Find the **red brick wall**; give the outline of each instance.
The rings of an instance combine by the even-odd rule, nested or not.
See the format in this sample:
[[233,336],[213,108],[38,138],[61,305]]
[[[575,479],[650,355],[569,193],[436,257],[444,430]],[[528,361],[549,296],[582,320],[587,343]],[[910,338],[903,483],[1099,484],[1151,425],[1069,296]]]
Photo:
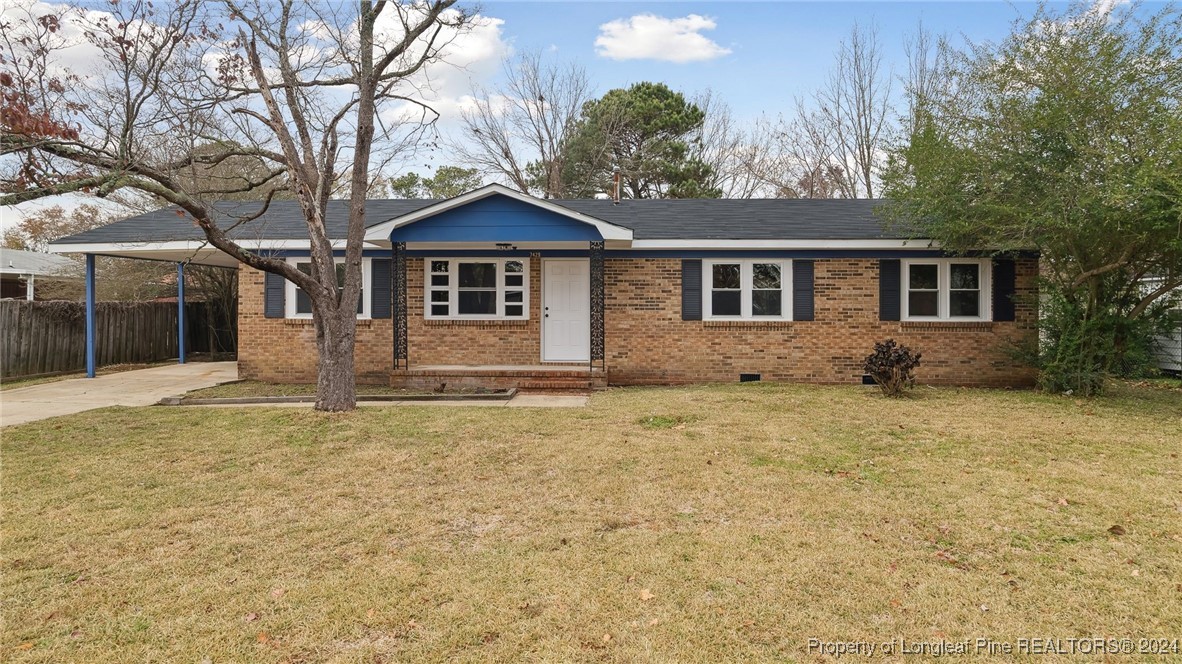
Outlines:
[[[280,383],[315,383],[317,375],[317,354],[314,328],[310,319],[277,319],[264,317],[264,272],[242,266],[239,271],[238,354],[238,372],[240,378]],[[357,339],[355,359],[358,382],[365,384],[385,384],[389,382],[392,352],[392,325],[390,319],[357,321]]]
[[816,260],[815,265],[815,321],[782,322],[681,321],[681,260],[669,259],[611,259],[606,262],[606,351],[610,384],[679,383],[707,381],[737,381],[740,373],[760,373],[763,379],[829,383],[857,383],[862,376],[861,363],[876,341],[891,337],[923,353],[923,361],[916,374],[922,382],[976,385],[1024,385],[1033,381],[1030,372],[1014,362],[1004,350],[1008,342],[1030,332],[1036,315],[1028,303],[1035,289],[1036,260],[1022,260],[1017,263],[1018,308],[1015,322],[979,323],[924,323],[878,321],[878,260],[868,259]]
[[[738,380],[738,373],[761,373],[764,379],[830,383],[860,382],[861,363],[875,341],[891,337],[925,354],[917,374],[921,382],[975,385],[1024,385],[1032,382],[1032,373],[1014,362],[1005,350],[1010,341],[1033,333],[1036,260],[1020,260],[1017,264],[1018,301],[1017,321],[990,323],[904,323],[878,321],[877,259],[816,260],[815,265],[815,322],[722,322],[681,320],[681,265],[678,259],[608,259],[606,263],[606,347],[609,381],[614,384],[673,383]],[[541,362],[541,260],[530,259],[530,316],[528,321],[425,321],[422,259],[407,260],[409,354],[412,365],[532,365]],[[316,362],[314,331],[310,321],[263,318],[263,273],[244,268],[240,272],[239,376],[276,382],[314,382]],[[358,321],[357,370],[361,383],[384,383],[390,378],[392,349],[391,320]]]
[[424,284],[425,274],[424,259],[407,259],[408,316],[408,352],[411,364],[468,365],[538,365],[541,361],[541,259],[529,259],[529,319],[516,321],[428,320],[424,317]]

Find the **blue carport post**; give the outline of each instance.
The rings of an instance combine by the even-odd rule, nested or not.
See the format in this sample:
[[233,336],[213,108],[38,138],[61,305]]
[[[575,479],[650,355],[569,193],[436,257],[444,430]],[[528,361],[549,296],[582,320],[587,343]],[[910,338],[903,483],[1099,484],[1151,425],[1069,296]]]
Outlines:
[[95,335],[96,331],[95,310],[96,293],[95,288],[95,256],[91,254],[85,254],[85,317],[86,327],[85,350],[86,374],[88,378],[94,378],[96,374],[95,349]]
[[185,286],[184,275],[184,262],[177,262],[177,283],[178,327],[178,364],[185,364],[185,299],[184,290]]

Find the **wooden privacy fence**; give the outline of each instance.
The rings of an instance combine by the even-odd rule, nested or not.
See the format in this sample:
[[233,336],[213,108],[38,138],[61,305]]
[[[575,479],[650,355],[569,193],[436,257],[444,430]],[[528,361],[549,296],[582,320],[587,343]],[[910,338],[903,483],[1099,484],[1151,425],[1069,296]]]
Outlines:
[[[0,300],[0,378],[9,378],[85,370],[85,306],[81,302]],[[98,366],[159,361],[177,357],[177,304],[167,302],[101,302],[96,304],[96,362]],[[207,302],[186,303],[186,352],[232,351],[232,348],[210,348],[222,345],[217,336],[210,333],[212,316]]]

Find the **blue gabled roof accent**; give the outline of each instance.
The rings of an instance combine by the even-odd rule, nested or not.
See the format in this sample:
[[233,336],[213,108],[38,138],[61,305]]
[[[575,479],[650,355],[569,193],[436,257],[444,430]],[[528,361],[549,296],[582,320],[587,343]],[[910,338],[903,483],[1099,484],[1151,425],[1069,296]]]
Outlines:
[[602,234],[594,226],[507,196],[494,194],[394,229],[389,238],[394,242],[498,242],[581,241],[602,240]]

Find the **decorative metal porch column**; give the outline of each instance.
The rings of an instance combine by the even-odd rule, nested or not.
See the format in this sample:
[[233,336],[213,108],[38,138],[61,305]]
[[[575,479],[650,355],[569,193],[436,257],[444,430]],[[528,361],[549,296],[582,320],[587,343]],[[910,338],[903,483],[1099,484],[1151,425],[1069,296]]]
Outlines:
[[601,241],[591,241],[590,246],[590,314],[591,322],[590,337],[590,365],[593,369],[597,360],[602,368],[606,371],[605,348],[605,288],[604,265],[604,249],[605,243]]
[[402,368],[409,369],[408,350],[406,262],[406,242],[394,242],[392,246],[391,284],[392,308],[393,343],[393,366],[395,370]]

